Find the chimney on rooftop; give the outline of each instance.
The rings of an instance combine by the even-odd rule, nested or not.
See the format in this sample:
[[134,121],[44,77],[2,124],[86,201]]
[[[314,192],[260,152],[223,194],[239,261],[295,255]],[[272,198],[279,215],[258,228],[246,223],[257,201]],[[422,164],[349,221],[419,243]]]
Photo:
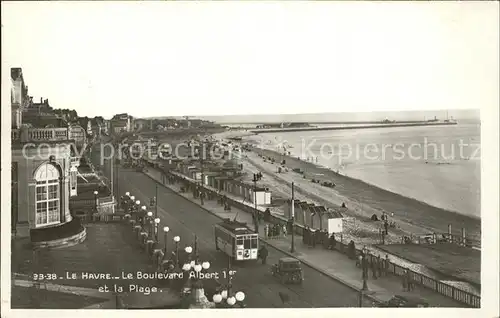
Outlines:
[[41,96],[40,98],[40,104],[44,103],[43,102],[43,98]]

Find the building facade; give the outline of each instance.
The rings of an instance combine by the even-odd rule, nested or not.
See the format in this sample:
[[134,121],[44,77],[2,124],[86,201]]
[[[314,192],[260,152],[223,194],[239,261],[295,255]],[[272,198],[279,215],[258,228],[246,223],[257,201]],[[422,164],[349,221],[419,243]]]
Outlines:
[[12,123],[11,127],[18,130],[21,126],[22,122],[22,114],[29,104],[31,99],[28,95],[28,87],[29,86],[25,85],[23,74],[21,68],[11,68],[11,110],[12,117],[11,119]]
[[12,179],[13,183],[12,200],[12,215],[13,225],[17,235],[24,236],[29,235],[30,230],[48,227],[54,227],[69,223],[72,219],[69,209],[70,188],[72,175],[71,170],[72,165],[70,145],[53,143],[50,147],[40,147],[35,143],[20,143],[13,145],[12,151]]
[[[32,98],[28,96],[20,68],[12,68],[11,72],[13,81],[11,92],[13,126],[12,131],[11,156],[11,202],[12,232],[15,237],[30,237],[33,246],[56,246],[76,244],[84,240],[86,236],[85,228],[76,220],[72,218],[69,207],[69,197],[77,195],[76,179],[79,162],[79,157],[75,151],[74,144],[71,139],[72,129],[66,125],[60,125],[59,121],[52,121],[53,118],[63,120],[54,115],[47,117],[40,109],[36,110],[32,107]],[[50,111],[47,99],[43,110]],[[21,115],[17,116],[20,109]]]
[[73,140],[75,144],[78,148],[83,147],[85,147],[86,143],[86,133],[82,126],[75,124],[73,124],[69,126],[69,139]]
[[110,121],[111,134],[112,133],[117,134],[123,132],[130,132],[133,126],[134,126],[134,122],[133,118],[126,113],[122,113],[124,114],[118,114],[113,117]]

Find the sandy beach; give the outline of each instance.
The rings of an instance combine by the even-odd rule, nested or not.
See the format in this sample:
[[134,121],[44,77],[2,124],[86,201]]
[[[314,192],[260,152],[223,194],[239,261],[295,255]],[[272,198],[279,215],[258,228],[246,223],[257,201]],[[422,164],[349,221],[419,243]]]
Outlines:
[[435,233],[446,233],[448,230],[448,224],[452,224],[452,233],[459,235],[462,227],[466,229],[467,236],[471,239],[479,243],[480,239],[480,219],[462,215],[457,213],[434,207],[414,199],[409,198],[385,190],[355,179],[341,175],[329,169],[317,166],[315,164],[287,156],[283,156],[277,152],[256,148],[254,152],[274,159],[278,162],[282,158],[286,160],[286,166],[290,169],[300,168],[304,171],[309,181],[316,175],[322,177],[315,177],[324,181],[330,181],[336,184],[335,190],[338,194],[358,203],[370,207],[378,212],[379,216],[383,211],[389,214],[394,213],[396,219],[400,222],[404,222],[416,226],[421,227],[423,232],[414,234]]
[[[472,240],[474,246],[480,246],[481,232],[481,219],[435,207],[414,199],[403,196],[377,187],[360,180],[344,176],[324,167],[292,157],[283,155],[272,150],[258,148],[254,147],[254,153],[247,154],[250,163],[264,169],[278,178],[295,184],[311,194],[311,200],[323,199],[319,203],[324,204],[328,202],[335,205],[340,205],[343,201],[348,205],[350,213],[361,221],[368,221],[370,216],[375,213],[379,216],[384,212],[390,215],[394,213],[393,219],[397,222],[402,232],[417,234],[448,233],[448,224],[452,224],[452,234],[461,235],[461,229],[465,227],[467,237]],[[259,155],[275,159],[276,163],[285,158],[286,166],[291,172],[276,174],[277,164],[263,161]],[[243,143],[245,142],[244,137],[248,132],[233,132],[217,134],[216,138],[226,138],[233,136],[243,137]],[[336,187],[332,189],[310,182],[314,178],[335,183]],[[291,171],[296,168],[300,169],[305,172],[306,178],[299,174]],[[282,183],[281,188],[286,187]]]

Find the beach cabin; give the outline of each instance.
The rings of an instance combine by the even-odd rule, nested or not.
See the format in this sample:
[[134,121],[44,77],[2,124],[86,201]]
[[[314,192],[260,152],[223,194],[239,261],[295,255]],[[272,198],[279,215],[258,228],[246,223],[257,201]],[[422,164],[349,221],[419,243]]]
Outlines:
[[179,166],[183,161],[184,160],[180,159],[173,158],[171,159],[161,159],[159,165],[162,168],[168,170],[177,170]]
[[236,160],[228,160],[222,165],[221,172],[222,172],[227,176],[237,176],[241,175],[243,168],[242,164],[241,164]]
[[194,180],[198,180],[199,182],[201,179],[201,171],[197,165],[183,164],[180,172],[185,176]]
[[215,185],[216,181],[215,183],[216,178],[219,176],[219,173],[215,171],[206,171],[208,172],[204,172],[204,179],[205,179],[203,184],[207,186],[209,186],[218,189]]
[[223,191],[225,183],[233,179],[232,178],[232,177],[217,175],[219,176],[216,176],[209,178],[209,183],[208,185],[220,191]]
[[[340,207],[332,209],[306,202],[305,201],[295,200],[294,212],[295,214],[295,223],[305,226],[308,226],[313,229],[317,229],[322,230],[329,229],[330,225],[335,223],[342,222],[343,215],[347,208],[342,208]],[[288,201],[287,207],[285,209],[285,215],[287,218],[291,218],[291,201]],[[332,223],[331,219],[338,220]]]
[[338,208],[331,209],[327,209],[326,213],[324,213],[323,218],[323,224],[326,224],[327,229],[329,234],[336,233],[342,233],[343,231],[343,220],[345,215],[345,211],[347,211],[347,208],[337,207]]
[[[306,211],[310,210],[309,209],[309,206],[306,201],[294,200],[294,205],[295,223],[296,223],[303,226],[308,225],[305,221],[306,219],[305,214],[306,216]],[[291,200],[289,200],[285,209],[285,215],[288,220],[292,217],[292,204]]]
[[257,186],[256,188],[253,183],[249,182],[242,181],[236,180],[230,180],[229,182],[231,185],[230,189],[227,191],[242,198],[246,201],[252,202],[253,204],[262,205],[271,205],[271,193],[268,188]]
[[259,205],[271,205],[271,193],[268,188],[258,187],[255,190],[255,194],[256,195],[252,194],[254,192],[254,188],[251,189],[251,194],[250,194],[252,201],[252,203]]

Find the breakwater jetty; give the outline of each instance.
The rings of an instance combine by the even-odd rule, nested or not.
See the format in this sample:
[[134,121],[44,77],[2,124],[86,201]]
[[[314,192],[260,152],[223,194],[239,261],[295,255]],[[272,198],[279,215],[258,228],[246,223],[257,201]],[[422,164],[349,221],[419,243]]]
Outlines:
[[456,125],[458,122],[401,122],[397,123],[393,123],[372,125],[358,125],[338,126],[316,127],[306,127],[290,128],[252,129],[251,132],[256,134],[267,133],[287,132],[308,131],[336,130],[357,129],[379,128],[400,127],[425,126],[443,126]]

